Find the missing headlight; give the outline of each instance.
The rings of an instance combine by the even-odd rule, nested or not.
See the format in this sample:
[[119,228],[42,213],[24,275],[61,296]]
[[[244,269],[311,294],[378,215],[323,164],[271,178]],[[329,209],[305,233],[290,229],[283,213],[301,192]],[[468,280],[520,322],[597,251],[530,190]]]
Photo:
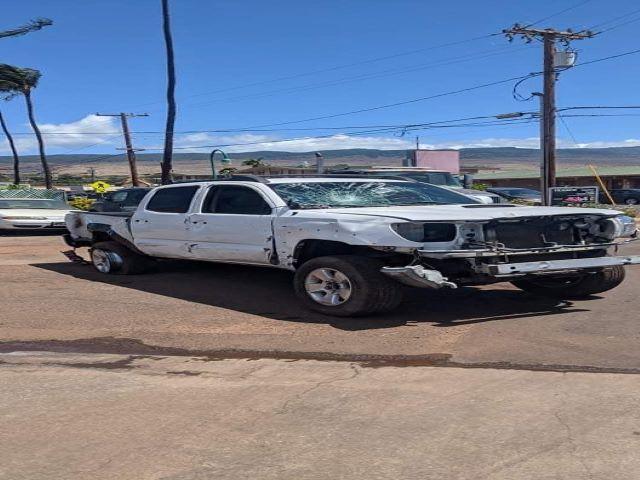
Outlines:
[[399,235],[408,240],[415,242],[448,242],[453,241],[456,237],[457,229],[455,224],[447,223],[425,223],[407,222],[403,223],[393,224],[392,227]]

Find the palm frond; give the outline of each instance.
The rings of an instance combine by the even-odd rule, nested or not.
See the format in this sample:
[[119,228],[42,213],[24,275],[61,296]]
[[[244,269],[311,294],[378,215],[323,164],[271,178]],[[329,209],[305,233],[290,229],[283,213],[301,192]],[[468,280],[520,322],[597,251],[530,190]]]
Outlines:
[[36,87],[41,76],[41,72],[35,69],[18,67],[6,64],[0,64],[0,92],[7,93],[17,93],[22,92],[27,89],[29,90]]
[[35,31],[39,30],[47,26],[52,25],[52,20],[45,18],[41,18],[30,21],[28,24],[13,29],[4,31],[0,31],[0,38],[16,36],[23,35]]

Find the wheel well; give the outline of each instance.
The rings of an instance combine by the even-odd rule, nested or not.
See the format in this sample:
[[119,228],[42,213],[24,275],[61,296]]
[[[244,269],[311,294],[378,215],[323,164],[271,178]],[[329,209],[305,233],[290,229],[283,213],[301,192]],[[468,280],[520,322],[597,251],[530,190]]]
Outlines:
[[351,245],[342,242],[326,240],[302,240],[297,245],[294,252],[295,267],[299,266],[311,259],[323,256],[342,255],[355,255],[379,258],[387,258],[391,260],[399,256],[391,252],[380,251],[367,246]]
[[93,243],[108,241],[111,241],[112,239],[109,235],[108,233],[101,231],[94,231],[92,232],[93,236]]

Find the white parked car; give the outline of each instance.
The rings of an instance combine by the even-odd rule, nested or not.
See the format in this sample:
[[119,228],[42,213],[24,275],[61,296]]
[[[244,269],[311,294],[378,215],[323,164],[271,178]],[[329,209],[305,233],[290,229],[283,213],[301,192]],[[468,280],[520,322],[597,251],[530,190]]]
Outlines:
[[133,213],[71,212],[66,218],[69,233],[65,240],[73,247],[89,246],[93,265],[101,273],[131,274],[141,272],[152,260],[170,258],[269,266],[294,271],[294,290],[305,306],[328,315],[353,316],[389,310],[400,304],[403,284],[430,289],[509,282],[526,291],[566,298],[584,297],[612,289],[624,280],[624,265],[640,263],[640,256],[611,256],[607,254],[625,241],[620,238],[636,236],[635,222],[613,210],[482,204],[450,190],[414,181],[339,176],[271,178],[240,176],[228,180],[170,185],[151,189]]
[[7,229],[15,230],[20,229],[30,230],[37,229],[66,229],[65,216],[72,211],[71,207],[61,199],[42,199],[20,198],[0,198],[0,230]]

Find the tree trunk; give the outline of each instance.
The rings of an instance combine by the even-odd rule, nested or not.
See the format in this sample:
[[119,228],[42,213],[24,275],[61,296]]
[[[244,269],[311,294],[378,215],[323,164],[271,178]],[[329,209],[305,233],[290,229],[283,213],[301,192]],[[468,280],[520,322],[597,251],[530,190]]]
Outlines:
[[164,151],[161,166],[161,184],[170,184],[172,181],[171,177],[174,128],[176,114],[175,87],[176,82],[175,73],[174,53],[171,30],[168,0],[162,0],[163,29],[166,48],[167,68],[167,115],[165,133]]
[[9,143],[12,152],[13,158],[14,182],[15,185],[20,185],[19,159],[18,154],[13,138],[8,129],[3,116],[0,111],[0,125]]
[[25,88],[23,92],[25,98],[29,120],[31,126],[35,134],[37,141],[38,141],[39,153],[44,175],[45,187],[49,189],[53,188],[52,175],[46,157],[42,135],[34,117],[33,106],[31,96],[31,89]]

